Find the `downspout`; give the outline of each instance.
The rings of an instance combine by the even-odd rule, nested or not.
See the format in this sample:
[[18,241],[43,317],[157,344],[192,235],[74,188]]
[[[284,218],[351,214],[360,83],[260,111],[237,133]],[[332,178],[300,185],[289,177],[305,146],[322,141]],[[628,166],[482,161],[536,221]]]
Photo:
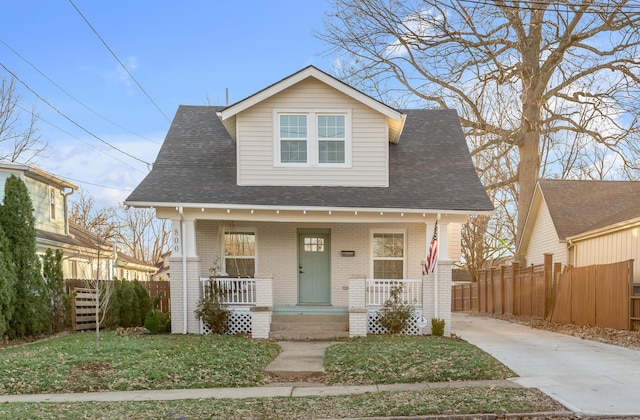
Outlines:
[[187,306],[187,258],[185,246],[186,241],[185,239],[186,227],[186,223],[184,218],[184,214],[183,207],[179,206],[179,211],[181,222],[181,238],[182,260],[183,293],[183,334],[187,334],[188,329],[187,328],[188,315]]
[[[437,248],[436,265],[434,269],[434,318],[439,318],[439,314],[438,307],[439,303],[438,296],[438,269],[440,261],[439,255],[440,253],[440,242],[439,240],[440,230],[438,230],[436,239],[436,243],[438,244]],[[440,221],[441,215],[440,213],[437,214],[436,223],[433,229],[437,229],[438,222]]]
[[69,234],[68,212],[68,196],[72,195],[75,191],[72,187],[70,192],[62,192],[63,197],[64,197],[63,201],[64,221],[64,227],[65,235],[68,236]]

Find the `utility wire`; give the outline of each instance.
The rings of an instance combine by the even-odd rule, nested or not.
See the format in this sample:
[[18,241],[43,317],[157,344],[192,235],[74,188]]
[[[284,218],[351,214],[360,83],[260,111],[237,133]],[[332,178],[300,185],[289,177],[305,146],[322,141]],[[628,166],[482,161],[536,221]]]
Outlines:
[[[122,160],[114,156],[99,148],[95,145],[88,142],[80,138],[58,126],[45,119],[41,117],[36,115],[37,119],[53,127],[71,137],[91,147],[113,159],[129,167],[134,170],[144,174],[146,174],[145,172]],[[30,113],[28,112],[33,112],[15,103],[15,106],[24,111]]]
[[87,24],[98,38],[112,55],[120,65],[127,73],[145,95],[149,100],[161,114],[168,123],[170,123],[170,119],[161,109],[136,79],[119,58],[115,53],[104,40],[97,31],[88,20],[77,7],[72,0],[68,0],[77,12]]
[[156,144],[161,144],[158,142],[153,140],[136,133],[120,125],[103,115],[99,113],[70,94],[70,93],[50,78],[45,74],[37,67],[20,54],[3,40],[0,39],[0,42],[17,56],[29,65],[34,69],[42,76],[47,80],[72,99],[79,104],[94,114],[117,127],[145,140],[152,142]]
[[[533,0],[518,2],[497,4],[488,0],[462,0],[462,3],[469,3],[484,6],[504,7],[509,9],[520,10],[543,10],[552,11],[549,7],[555,7],[557,12],[577,12],[573,8],[581,7],[586,4],[567,1],[552,1],[548,2],[541,0]],[[608,11],[612,8],[621,8],[623,12],[627,11],[634,12],[640,10],[640,4],[627,4],[590,2],[588,10],[580,11],[584,14],[601,14]]]
[[67,176],[63,176],[63,178],[68,180],[77,182],[82,184],[86,184],[99,187],[115,190],[125,191],[127,192],[131,192],[134,190],[125,188],[109,186],[90,182],[72,178]]
[[33,94],[39,99],[60,115],[73,124],[91,136],[108,146],[133,159],[140,162],[145,164],[149,168],[151,168],[151,164],[113,145],[99,137],[69,117],[41,96],[25,82],[20,79],[15,73],[10,70],[0,61],[0,66],[14,78],[18,81],[24,86]]

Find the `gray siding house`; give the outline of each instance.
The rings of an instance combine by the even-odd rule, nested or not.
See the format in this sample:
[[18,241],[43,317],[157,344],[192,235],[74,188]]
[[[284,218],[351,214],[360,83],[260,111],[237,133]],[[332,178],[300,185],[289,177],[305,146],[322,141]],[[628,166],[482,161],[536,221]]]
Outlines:
[[[174,333],[202,333],[208,330],[193,314],[209,276],[215,271],[217,281],[226,291],[225,301],[234,309],[232,332],[249,332],[254,338],[315,338],[364,335],[379,332],[375,315],[394,285],[403,286],[403,299],[416,307],[411,333],[430,333],[430,318],[445,319],[447,335],[450,331],[450,292],[452,263],[459,258],[460,227],[471,214],[488,214],[494,209],[476,174],[455,110],[396,110],[368,96],[311,65],[228,107],[180,105],[151,171],[125,202],[132,207],[155,207],[158,217],[172,220],[171,277],[172,328]],[[435,271],[423,276],[422,264],[432,240],[436,224],[439,254]]]

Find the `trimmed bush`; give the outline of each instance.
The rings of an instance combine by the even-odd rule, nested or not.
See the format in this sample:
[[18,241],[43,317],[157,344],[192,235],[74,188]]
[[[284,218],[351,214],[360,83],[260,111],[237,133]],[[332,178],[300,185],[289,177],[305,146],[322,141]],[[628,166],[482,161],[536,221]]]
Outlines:
[[383,307],[379,312],[379,324],[387,330],[391,334],[399,334],[408,327],[413,311],[412,306],[406,303],[401,300],[403,287],[400,285],[391,288],[390,293],[390,298],[386,300]]
[[445,320],[443,319],[436,318],[432,318],[431,322],[432,324],[432,335],[435,336],[442,336],[444,335],[445,325]]

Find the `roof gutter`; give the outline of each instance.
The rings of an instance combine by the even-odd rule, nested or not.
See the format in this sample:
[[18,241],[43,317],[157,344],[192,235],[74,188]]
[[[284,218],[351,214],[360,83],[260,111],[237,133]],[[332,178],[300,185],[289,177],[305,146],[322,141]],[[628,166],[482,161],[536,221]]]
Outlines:
[[188,320],[187,299],[187,259],[185,245],[185,239],[186,223],[184,217],[184,210],[182,206],[179,206],[179,211],[181,222],[181,238],[182,260],[183,294],[183,329],[182,333],[186,335],[188,330],[187,325]]
[[70,188],[72,189],[68,192],[62,192],[64,205],[63,207],[64,209],[64,227],[65,235],[69,236],[69,231],[68,210],[68,197],[74,193],[76,189]]
[[369,207],[307,206],[260,205],[244,204],[233,204],[193,203],[149,202],[138,201],[128,201],[124,204],[132,207],[149,208],[167,208],[206,209],[229,210],[284,211],[310,211],[325,212],[329,211],[336,212],[346,212],[377,213],[381,212],[390,213],[397,213],[431,215],[445,212],[449,215],[485,215],[489,216],[495,213],[495,210],[489,210],[469,209],[465,210],[447,209],[407,208]]

